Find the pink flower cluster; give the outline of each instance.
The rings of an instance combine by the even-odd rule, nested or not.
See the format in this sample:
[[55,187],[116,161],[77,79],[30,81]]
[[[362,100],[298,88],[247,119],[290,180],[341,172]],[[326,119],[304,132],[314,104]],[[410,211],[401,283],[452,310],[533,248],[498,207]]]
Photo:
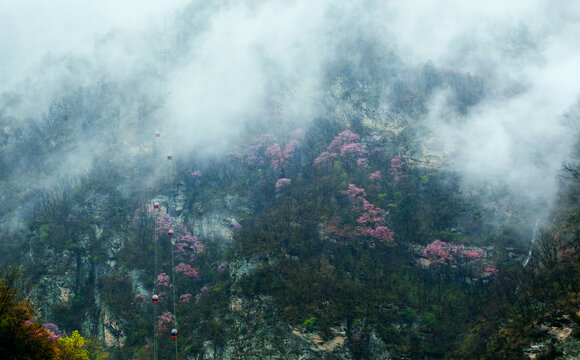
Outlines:
[[290,185],[292,180],[287,178],[281,178],[279,179],[278,179],[275,185],[276,190],[277,192],[281,190],[281,188],[285,187]]
[[366,197],[366,194],[363,188],[358,188],[353,184],[349,184],[347,188],[347,192],[351,197],[351,198],[356,200],[359,197]]
[[[60,331],[56,325],[50,323],[44,324],[40,328],[36,324],[29,320],[25,320],[23,324],[27,327],[32,327],[34,337],[46,337],[52,342],[56,341],[59,337],[63,335]],[[56,331],[56,333],[52,331]]]
[[340,149],[340,153],[339,153],[341,157],[359,157],[366,154],[367,153],[362,143],[351,143],[342,145]]
[[389,242],[393,240],[393,234],[391,230],[386,226],[377,226],[374,228],[365,228],[364,231],[365,234],[382,241],[387,241]]
[[368,160],[364,157],[367,153],[364,146],[360,141],[360,136],[350,130],[346,130],[337,135],[327,148],[328,151],[323,152],[315,159],[313,163],[315,166],[322,165],[329,165],[332,161],[340,156],[345,158],[356,159],[358,166],[368,166]]
[[425,249],[423,249],[422,254],[429,260],[433,263],[441,263],[446,261],[450,261],[454,260],[454,255],[463,247],[444,242],[440,240],[436,240],[427,245]]
[[168,329],[167,325],[175,321],[175,317],[171,312],[167,311],[166,311],[158,317],[157,328],[160,331],[164,332],[168,331]]
[[168,214],[165,212],[159,211],[155,211],[157,212],[154,212],[156,219],[156,231],[160,233],[162,235],[166,235],[168,230],[171,229],[173,222],[174,224],[174,219]]
[[390,169],[390,173],[393,177],[395,181],[401,180],[407,176],[404,173],[404,167],[405,163],[402,159],[400,155],[397,155],[391,159]]
[[463,250],[462,255],[466,258],[471,259],[474,261],[481,261],[483,257],[487,256],[486,255],[486,251],[482,249],[477,249],[473,250]]
[[338,155],[337,153],[332,153],[324,151],[313,161],[314,166],[322,165],[320,164],[325,165],[330,163],[339,156]]
[[377,172],[373,172],[369,177],[369,180],[372,181],[376,181],[381,180],[381,172],[379,171],[375,171]]
[[55,341],[59,338],[64,335],[60,330],[58,326],[52,323],[45,323],[41,326],[46,330],[46,334],[50,340],[54,342]]
[[[169,228],[174,230],[175,236],[174,250],[177,258],[182,261],[174,270],[178,273],[182,273],[189,278],[199,279],[199,272],[190,265],[185,262],[188,261],[193,261],[196,255],[204,251],[206,247],[192,233],[191,234],[183,224],[176,227],[174,219],[166,213],[162,212],[156,212],[157,220],[157,231],[161,231],[162,240],[167,238],[166,234]],[[158,274],[156,282],[158,286],[170,287],[172,286],[170,278],[166,273]]]
[[192,296],[192,294],[188,293],[184,294],[182,294],[179,298],[179,303],[189,303]]
[[266,134],[261,136],[256,145],[249,146],[246,150],[246,160],[251,164],[262,166],[266,164],[269,160],[270,168],[275,171],[279,171],[284,168],[288,160],[293,157],[295,151],[299,144],[297,136],[301,136],[301,133],[295,131],[291,133],[292,139],[285,145],[284,149],[276,142],[276,138],[270,134]]
[[177,236],[177,241],[175,245],[176,253],[179,258],[184,258],[182,257],[186,254],[186,250],[192,250],[194,255],[202,252],[205,250],[205,246],[197,239],[197,237],[186,231],[183,228],[185,235]]
[[284,156],[280,147],[277,143],[270,146],[266,147],[266,155],[270,160],[270,165],[273,170],[279,170],[284,166],[285,160]]
[[417,264],[421,267],[426,268],[433,264],[448,264],[457,261],[459,261],[480,273],[494,274],[500,271],[496,267],[491,264],[485,259],[488,255],[486,250],[478,248],[474,249],[466,249],[461,245],[454,245],[437,239],[426,246],[422,251],[423,258],[417,259]]
[[195,178],[196,177],[201,177],[202,174],[200,170],[197,170],[193,171],[191,175]]
[[[358,225],[357,230],[362,234],[367,235],[382,242],[391,242],[393,239],[393,232],[388,227],[384,225],[385,219],[385,210],[375,206],[366,199],[366,194],[363,188],[358,188],[353,184],[348,184],[347,192],[355,203],[355,205],[362,213],[356,221]],[[375,245],[373,241],[371,245]]]
[[336,151],[343,147],[346,144],[358,142],[360,140],[360,136],[357,134],[349,130],[345,130],[335,137],[328,147],[327,149],[330,151]]
[[492,274],[496,274],[500,272],[499,271],[495,266],[484,267],[484,272]]
[[184,276],[190,277],[195,279],[199,279],[199,274],[197,270],[193,268],[188,264],[182,263],[179,264],[179,265],[174,268],[176,269],[174,269],[176,273],[183,273]]
[[52,323],[44,323],[43,326],[45,329],[50,331],[58,337],[62,336],[63,334],[57,325]]
[[162,273],[158,275],[156,281],[157,286],[168,287],[172,287],[172,285],[170,282],[170,276],[164,273]]

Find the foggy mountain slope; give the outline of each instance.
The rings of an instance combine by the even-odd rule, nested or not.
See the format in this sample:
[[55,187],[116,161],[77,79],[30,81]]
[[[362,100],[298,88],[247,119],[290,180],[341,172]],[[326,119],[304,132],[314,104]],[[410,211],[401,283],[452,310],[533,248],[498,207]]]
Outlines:
[[[43,320],[100,337],[118,358],[150,356],[153,333],[151,294],[161,289],[157,324],[162,335],[158,349],[170,351],[171,302],[176,302],[180,334],[178,351],[191,358],[398,358],[436,358],[478,351],[483,356],[491,355],[468,336],[491,339],[512,310],[563,301],[572,309],[578,247],[572,224],[555,219],[575,216],[574,204],[560,195],[575,183],[558,182],[563,161],[573,167],[578,91],[578,7],[572,3],[428,3],[419,9],[401,2],[263,2],[192,2],[178,9],[141,7],[120,17],[108,15],[106,3],[78,34],[67,38],[66,24],[40,36],[31,24],[43,11],[31,12],[22,24],[1,25],[6,38],[33,36],[35,47],[11,40],[15,55],[2,61],[15,71],[1,73],[6,85],[0,96],[1,198],[10,205],[1,209],[3,265],[19,263],[35,286],[31,294]],[[554,259],[567,250],[571,260],[522,267],[537,223],[553,231],[542,239],[566,239],[552,246]],[[546,300],[531,280],[562,271],[570,276],[552,298]],[[58,5],[54,8],[86,19],[87,7]],[[522,292],[501,297],[520,275]],[[156,237],[159,241],[159,265],[151,264]],[[3,4],[5,13],[23,17],[22,11]],[[166,233],[172,225],[176,233],[173,250]],[[50,35],[59,40],[55,48],[43,46]],[[514,345],[497,342],[498,353]],[[153,200],[162,203],[159,213],[151,209]],[[527,304],[518,297],[533,292]],[[522,324],[535,314],[518,317]]]
[[[299,2],[287,7],[279,3],[193,3],[176,14],[165,11],[147,13],[154,20],[155,28],[143,31],[143,25],[130,27],[138,16],[131,16],[131,22],[123,25],[119,18],[109,19],[117,28],[100,32],[93,46],[86,44],[82,52],[70,47],[64,55],[52,53],[28,71],[14,72],[11,83],[38,74],[33,86],[20,85],[7,88],[11,99],[20,99],[20,104],[6,104],[4,113],[9,117],[29,117],[33,108],[37,109],[33,116],[40,119],[52,103],[63,97],[75,97],[75,88],[100,86],[98,82],[115,83],[119,122],[130,125],[143,120],[140,107],[165,108],[155,114],[154,124],[170,136],[172,151],[189,150],[195,147],[220,151],[242,134],[245,124],[256,119],[274,126],[262,109],[274,101],[295,122],[309,121],[327,110],[320,107],[326,88],[337,81],[336,72],[348,71],[350,79],[338,79],[338,84],[346,80],[353,89],[341,89],[343,97],[350,96],[349,90],[373,88],[372,99],[359,99],[359,106],[377,105],[426,115],[426,127],[449,151],[458,153],[453,166],[468,176],[488,180],[515,168],[507,183],[513,189],[519,187],[543,189],[554,185],[521,183],[522,179],[541,178],[536,174],[551,165],[550,172],[557,171],[559,160],[565,157],[570,140],[566,140],[566,131],[556,119],[575,102],[575,87],[558,85],[573,84],[574,71],[565,71],[572,63],[577,50],[570,37],[575,24],[573,6],[564,2],[536,9],[532,5],[486,6],[481,5],[463,6],[451,3],[436,10],[432,2],[416,12],[397,2],[390,4],[369,1],[357,6],[344,3],[322,3],[312,6]],[[438,13],[448,26],[433,25],[431,33],[422,30],[430,13]],[[539,97],[546,106],[529,121],[530,114]],[[476,105],[486,90],[487,100],[467,115],[466,106]],[[441,78],[431,73],[433,67],[451,73]],[[331,70],[334,77],[326,80],[325,69],[338,65],[344,68]],[[78,162],[84,165],[90,155],[84,155]],[[545,144],[545,149],[529,149],[538,144]],[[456,127],[457,109],[462,125]],[[426,94],[414,94],[415,86]],[[33,98],[40,106],[28,106]],[[563,92],[546,91],[556,86]],[[160,95],[168,102],[153,100]],[[558,142],[541,138],[546,134]],[[486,166],[466,167],[480,162]],[[97,25],[88,27],[94,34]],[[16,53],[25,53],[23,45]],[[525,127],[531,121],[536,126]]]

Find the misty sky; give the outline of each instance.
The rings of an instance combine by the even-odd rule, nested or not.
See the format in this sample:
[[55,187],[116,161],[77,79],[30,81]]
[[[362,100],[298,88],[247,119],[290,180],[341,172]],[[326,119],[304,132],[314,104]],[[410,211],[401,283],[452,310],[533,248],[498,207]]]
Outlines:
[[[384,52],[394,51],[406,67],[419,69],[430,60],[438,69],[472,74],[485,80],[487,95],[460,123],[448,120],[457,116],[448,106],[449,90],[441,88],[430,100],[426,122],[438,147],[446,150],[453,167],[462,173],[467,183],[488,182],[507,186],[534,199],[554,194],[556,175],[568,153],[574,135],[560,117],[577,102],[580,94],[580,1],[566,1],[374,1],[197,1],[187,9],[189,1],[85,0],[21,0],[0,2],[0,41],[4,54],[0,59],[0,91],[22,93],[23,101],[8,113],[16,117],[39,116],[55,98],[72,86],[89,86],[104,77],[130,82],[167,71],[167,104],[159,118],[162,130],[174,137],[176,150],[187,150],[193,146],[222,148],[235,141],[246,121],[258,114],[265,100],[274,93],[291,114],[305,123],[316,117],[316,103],[326,90],[320,88],[327,63],[337,55],[340,43],[359,34],[371,35]],[[142,83],[134,90],[140,93],[159,91],[157,85]],[[168,63],[163,69],[160,48],[170,48]],[[136,105],[125,99],[126,113],[135,112]],[[190,23],[184,22],[184,16],[193,18]]]
[[135,0],[52,0],[48,1],[36,0],[23,0],[13,1],[9,0],[0,2],[0,40],[3,48],[2,65],[2,80],[12,79],[14,75],[22,76],[29,66],[39,61],[48,53],[57,53],[69,52],[90,54],[96,37],[104,34],[113,29],[123,29],[141,32],[150,26],[162,26],[164,17],[188,3],[187,0],[143,1]]

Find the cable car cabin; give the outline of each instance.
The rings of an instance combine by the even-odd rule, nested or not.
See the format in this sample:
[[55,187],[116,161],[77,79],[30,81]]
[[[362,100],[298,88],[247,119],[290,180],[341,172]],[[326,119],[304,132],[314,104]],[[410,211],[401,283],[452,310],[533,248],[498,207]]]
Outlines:
[[160,132],[156,132],[155,135],[155,137],[160,137]]
[[172,156],[170,155],[168,155],[167,158],[168,160],[172,160]]
[[159,209],[159,202],[154,202],[153,205],[154,209]]
[[154,294],[153,296],[152,294],[152,302],[154,303],[158,303],[159,299],[158,295]]
[[174,231],[171,229],[169,230],[168,231],[168,236],[171,237],[174,235]]
[[178,337],[178,330],[176,329],[172,329],[171,332],[171,337],[176,338]]

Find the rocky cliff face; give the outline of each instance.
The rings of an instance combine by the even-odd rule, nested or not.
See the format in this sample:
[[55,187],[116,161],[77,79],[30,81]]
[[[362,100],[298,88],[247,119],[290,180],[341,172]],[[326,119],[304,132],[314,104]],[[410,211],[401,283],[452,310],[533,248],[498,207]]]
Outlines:
[[[111,224],[100,219],[101,209],[107,206],[108,197],[91,194],[86,199],[90,205],[77,204],[77,211],[93,218],[94,222],[76,232],[70,234],[71,238],[63,240],[75,245],[64,249],[64,244],[56,245],[48,240],[41,241],[44,229],[32,234],[31,245],[24,259],[24,266],[29,269],[27,274],[36,283],[29,297],[38,310],[40,319],[46,322],[55,322],[64,328],[78,328],[104,341],[107,346],[123,346],[126,336],[121,327],[123,320],[108,307],[102,299],[101,291],[98,285],[99,279],[120,269],[117,255],[122,248],[126,239],[126,234],[122,233]],[[71,215],[69,220],[74,221],[75,216]],[[50,226],[46,231],[50,232]]]
[[580,358],[580,327],[576,321],[572,318],[580,319],[580,311],[573,314],[568,314],[557,311],[548,313],[539,320],[526,329],[530,336],[525,338],[530,342],[527,344],[523,344],[523,353],[530,359],[544,359],[548,358],[559,359],[576,359]]
[[[95,221],[74,234],[70,242],[74,247],[63,249],[49,241],[37,242],[28,249],[24,264],[32,271],[27,274],[36,284],[29,296],[33,303],[38,308],[40,321],[58,323],[62,328],[79,329],[102,340],[114,352],[136,339],[129,339],[135,335],[127,333],[127,315],[111,304],[127,302],[133,304],[135,300],[125,298],[127,293],[147,300],[151,295],[150,285],[145,283],[147,276],[141,269],[126,269],[119,256],[132,235],[126,230],[131,227],[126,224],[120,227],[107,221],[101,209],[108,206],[110,198],[92,193],[87,195],[84,204],[78,204],[73,212],[81,213]],[[237,359],[356,359],[349,339],[353,338],[364,346],[365,359],[391,359],[387,346],[373,330],[360,324],[349,328],[346,322],[322,334],[314,327],[293,325],[281,320],[281,313],[272,297],[263,295],[246,296],[240,287],[242,281],[254,275],[263,262],[256,260],[240,260],[228,265],[232,285],[229,289],[227,314],[213,320],[228,323],[227,333],[219,343],[209,340],[203,342],[201,347],[187,353],[190,359],[224,360]],[[196,236],[205,239],[211,239],[225,247],[233,242],[232,222],[237,223],[236,219],[240,212],[238,198],[227,195],[221,200],[216,200],[213,208],[205,209],[203,216],[191,221]],[[124,287],[113,293],[102,285],[102,279],[114,278],[123,271],[127,272]],[[179,192],[175,206],[174,211],[182,211],[184,192]],[[39,240],[46,229],[40,227],[31,237]],[[193,334],[181,334],[186,343],[191,336],[200,336],[194,330]],[[167,198],[156,197],[163,204],[167,204]],[[133,310],[143,313],[143,304]],[[180,224],[188,219],[176,218]],[[75,221],[72,214],[70,221]]]

